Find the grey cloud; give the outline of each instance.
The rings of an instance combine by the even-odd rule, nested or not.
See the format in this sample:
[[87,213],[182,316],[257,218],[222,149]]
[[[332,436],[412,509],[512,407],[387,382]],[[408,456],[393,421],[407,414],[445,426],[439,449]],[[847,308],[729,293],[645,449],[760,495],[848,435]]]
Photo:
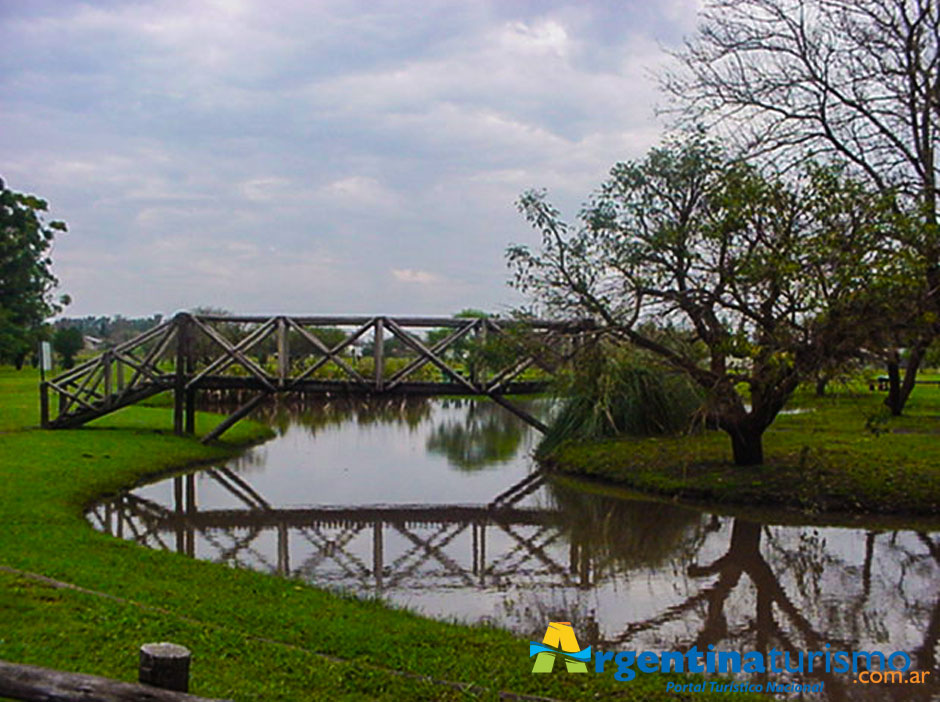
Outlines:
[[206,304],[247,311],[378,311],[446,313],[466,308],[513,305],[502,256],[508,242],[535,240],[512,203],[524,188],[544,185],[571,214],[616,160],[639,155],[659,137],[652,107],[658,97],[645,69],[663,59],[658,43],[676,41],[691,25],[695,1],[635,2],[629,3],[345,3],[164,2],[9,4],[0,17],[0,91],[0,150],[5,155],[2,174],[12,187],[41,193],[72,229],[55,247],[56,272],[76,301],[69,313],[140,314]]

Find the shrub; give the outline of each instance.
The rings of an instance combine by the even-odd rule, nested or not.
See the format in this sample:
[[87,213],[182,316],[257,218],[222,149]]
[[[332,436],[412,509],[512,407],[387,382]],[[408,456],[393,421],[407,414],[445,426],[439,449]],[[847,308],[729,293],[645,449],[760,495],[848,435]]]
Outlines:
[[564,398],[538,450],[545,453],[566,440],[594,440],[623,436],[649,436],[678,433],[692,428],[703,404],[703,393],[684,377],[651,364],[623,346],[598,345],[593,353],[582,360],[559,391]]

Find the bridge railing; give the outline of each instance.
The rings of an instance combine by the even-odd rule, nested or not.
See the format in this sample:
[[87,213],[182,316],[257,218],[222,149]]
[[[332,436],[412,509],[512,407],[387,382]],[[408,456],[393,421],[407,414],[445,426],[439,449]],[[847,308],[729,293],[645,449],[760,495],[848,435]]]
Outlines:
[[[215,438],[275,392],[370,394],[467,394],[488,396],[538,427],[540,423],[507,401],[503,395],[538,391],[597,333],[589,323],[523,319],[366,316],[233,316],[181,313],[161,325],[45,382],[41,388],[42,423],[46,428],[74,427],[160,392],[174,392],[174,429],[180,433],[194,431],[196,392],[247,394],[251,397],[208,438]],[[58,396],[57,406],[50,407],[50,394]]]

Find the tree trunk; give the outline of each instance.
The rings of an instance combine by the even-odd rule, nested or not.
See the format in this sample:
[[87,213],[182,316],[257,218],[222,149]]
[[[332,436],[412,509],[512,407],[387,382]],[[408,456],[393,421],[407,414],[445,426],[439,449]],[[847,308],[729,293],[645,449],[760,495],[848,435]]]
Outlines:
[[817,397],[821,397],[825,396],[825,392],[829,379],[825,376],[819,376],[816,380],[815,389],[815,393]]
[[893,416],[900,416],[903,410],[904,403],[901,398],[901,379],[897,354],[895,354],[887,364],[888,380],[889,388],[885,403]]
[[731,438],[735,465],[740,466],[749,466],[763,463],[762,432],[739,426],[731,430],[727,430]]
[[903,378],[900,372],[899,356],[896,351],[887,364],[889,380],[889,393],[884,402],[893,416],[901,416],[902,412],[911,393],[915,386],[917,373],[929,343],[929,339],[920,339],[909,351],[908,358]]
[[922,339],[915,346],[910,349],[901,388],[901,409],[902,411],[911,393],[915,386],[917,374],[927,349],[929,342]]

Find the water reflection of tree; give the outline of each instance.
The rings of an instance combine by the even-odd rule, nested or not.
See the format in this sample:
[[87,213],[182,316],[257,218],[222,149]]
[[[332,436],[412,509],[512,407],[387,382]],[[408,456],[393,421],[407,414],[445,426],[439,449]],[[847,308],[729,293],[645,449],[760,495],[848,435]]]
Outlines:
[[[268,425],[280,435],[284,435],[290,427],[303,427],[312,437],[326,429],[339,427],[352,423],[363,427],[383,424],[404,426],[413,431],[433,418],[435,407],[460,413],[456,416],[445,417],[434,426],[426,444],[428,453],[446,456],[451,464],[463,470],[476,470],[510,461],[518,455],[531,428],[521,419],[490,401],[466,398],[431,398],[416,396],[400,396],[386,397],[366,396],[319,398],[285,395],[272,399],[254,411],[251,417]],[[535,416],[544,416],[548,409],[548,402],[516,402],[521,407]],[[241,469],[263,460],[262,454],[248,453],[235,463]],[[220,405],[206,408],[224,412],[230,408]]]
[[347,396],[306,398],[300,395],[296,396],[287,395],[277,397],[259,407],[252,414],[252,418],[267,424],[280,434],[284,434],[290,427],[302,427],[314,436],[323,430],[354,422],[361,427],[383,424],[401,425],[413,430],[432,415],[432,402],[428,397],[412,396]]
[[[869,602],[877,534],[868,533],[865,558],[860,573],[832,555],[816,531],[801,530],[795,544],[786,547],[777,540],[773,530],[743,519],[734,519],[727,552],[706,565],[690,564],[688,574],[695,579],[714,578],[710,585],[647,620],[629,624],[611,643],[622,645],[648,632],[661,630],[671,622],[694,619],[702,622],[692,639],[676,640],[676,648],[696,646],[702,651],[710,645],[726,649],[729,644],[740,649],[755,648],[767,655],[771,648],[790,653],[791,660],[796,661],[800,651],[820,651],[829,643],[832,650],[853,651],[863,649],[866,642],[888,642],[890,633],[902,633],[906,627],[924,631],[923,643],[910,652],[913,670],[932,670],[936,665],[935,653],[940,633],[940,598],[930,609],[919,597],[908,598],[903,582],[908,569],[901,566],[905,561],[918,563],[928,584],[936,585],[940,551],[928,536],[921,534],[919,538],[928,548],[928,554],[912,554],[895,539],[882,538],[880,558],[894,566],[886,569],[899,577],[897,583],[883,583],[882,597],[892,590],[903,599],[903,608]],[[851,674],[816,672],[804,674],[807,679],[823,680],[830,700],[857,699],[928,700],[938,689],[937,683],[915,686],[854,686]],[[745,576],[753,593],[753,615],[735,625],[729,623],[728,610]],[[861,587],[851,591],[844,582],[840,593],[826,592],[822,584],[825,569],[834,567],[861,580]],[[840,596],[841,607],[818,607],[824,594]],[[903,626],[885,620],[900,613],[907,620]],[[782,582],[792,583],[790,595]],[[766,541],[764,553],[760,550],[763,537]]]
[[570,566],[580,592],[576,593],[564,588],[515,592],[502,603],[503,614],[516,630],[536,635],[544,632],[545,622],[559,619],[572,622],[585,644],[597,645],[602,639],[600,630],[604,623],[595,620],[596,614],[588,596],[592,588],[605,580],[622,579],[632,571],[642,570],[650,572],[669,569],[678,576],[682,575],[685,565],[700,548],[708,533],[715,529],[715,521],[698,511],[675,505],[654,503],[586,492],[548,481],[548,508],[557,511],[553,527],[568,544]]
[[667,561],[684,561],[694,555],[700,547],[709,525],[700,511],[669,504],[627,499],[588,492],[549,482],[549,494],[553,508],[558,510],[559,519],[557,527],[564,532],[569,543],[576,544],[590,552],[594,571],[597,575],[618,573],[638,568],[657,568]]
[[[466,409],[462,417],[446,418],[436,424],[427,441],[426,448],[429,453],[446,456],[451,464],[463,470],[472,471],[510,461],[517,455],[524,438],[530,429],[524,421],[491,402],[458,399],[444,401],[446,407]],[[517,403],[529,412],[531,406]]]

